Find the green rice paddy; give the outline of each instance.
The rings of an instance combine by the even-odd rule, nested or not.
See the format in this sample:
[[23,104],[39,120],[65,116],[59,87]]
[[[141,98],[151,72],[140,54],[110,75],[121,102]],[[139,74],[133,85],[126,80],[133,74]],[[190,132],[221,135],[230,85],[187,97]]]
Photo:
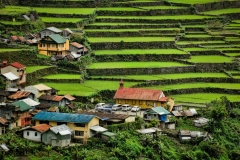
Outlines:
[[80,75],[74,74],[53,74],[55,75],[50,75],[42,77],[42,78],[47,79],[80,79]]
[[107,42],[121,42],[119,41],[128,42],[150,42],[167,41],[171,41],[175,40],[171,37],[100,37],[102,38],[96,37],[89,37],[88,39],[90,43],[98,43],[102,42],[100,43]]
[[173,9],[183,9],[187,7],[172,6],[148,6],[146,7],[139,7],[142,8],[152,10],[160,10]]
[[0,23],[2,23],[8,25],[22,25],[24,22],[10,21],[1,21]]
[[128,50],[125,49],[121,50],[99,50],[95,51],[95,54],[98,55],[105,55],[105,54],[109,55],[124,54],[186,54],[186,52],[176,49],[130,49]]
[[162,24],[153,23],[149,24],[143,23],[128,23],[114,22],[110,23],[109,21],[109,23],[105,22],[95,22],[97,23],[89,24],[89,26],[96,26],[94,25],[99,26],[116,26],[120,25],[118,26],[127,25],[160,25]]
[[[119,86],[119,81],[100,81],[88,80],[83,83],[84,84],[76,83],[43,83],[49,86],[59,90],[58,94],[68,94],[80,96],[88,96],[92,94],[96,93],[101,90],[107,90],[105,89],[113,90],[117,90]],[[136,82],[124,82],[124,86],[129,87],[130,87],[137,84]]]
[[107,68],[105,69],[112,68],[160,68],[169,67],[186,66],[188,65],[180,63],[174,62],[100,62],[102,63],[98,62],[100,63],[94,63],[92,64],[87,68],[92,69],[98,69]]
[[214,55],[207,55],[205,56],[191,56],[191,59],[187,60],[190,62],[197,63],[230,63],[232,62],[232,58],[222,56]]
[[167,31],[171,30],[174,31],[179,28],[149,28],[147,29],[97,29],[99,30],[93,29],[84,29],[84,31],[89,32],[122,32],[137,31],[135,32],[142,31],[159,31],[157,30],[162,31],[168,30]]
[[47,13],[62,14],[90,14],[94,12],[95,8],[46,8],[34,7],[33,9],[40,13]]
[[5,8],[1,8],[0,10],[0,14],[5,15],[10,15],[18,13],[24,13],[30,11],[30,8],[28,7],[14,6],[5,6]]
[[62,23],[66,22],[70,22],[75,23],[83,19],[79,18],[63,18],[49,17],[41,17],[42,21],[45,22],[64,22]]
[[21,49],[7,48],[0,48],[0,52],[6,52],[17,51],[21,51],[25,49]]
[[212,16],[208,16],[192,15],[176,15],[172,16],[136,16],[138,17],[132,16],[97,16],[97,20],[99,18],[104,18],[119,19],[156,19],[156,20],[160,19],[164,19],[181,20],[194,19],[198,19],[213,18]]
[[229,8],[225,9],[215,10],[204,12],[202,13],[209,15],[218,15],[223,14],[236,13],[240,13],[240,8]]
[[138,8],[124,7],[116,7],[114,8],[97,8],[97,10],[101,10],[100,11],[102,10],[109,11],[145,11],[143,10]]
[[26,72],[29,73],[31,73],[38,70],[51,67],[52,66],[27,66],[26,68]]
[[[192,4],[200,4],[213,2],[213,0],[196,0],[198,1],[192,0],[186,0],[182,1],[176,0],[166,0],[169,2],[177,3]],[[222,1],[220,0],[214,0],[214,1],[218,2],[216,1]]]
[[228,76],[226,74],[222,73],[182,73],[180,74],[170,74],[152,75],[130,75],[112,76],[90,76],[93,78],[106,78],[110,79],[114,78],[119,79],[126,79],[143,80],[156,80],[173,79],[191,78],[224,78],[228,78]]
[[223,93],[225,94],[211,93],[196,93],[192,94],[186,94],[176,95],[172,95],[170,96],[176,100],[176,102],[180,102],[197,103],[208,103],[213,100],[218,99],[220,99],[220,97],[225,96],[232,102],[239,102],[240,95],[239,97],[239,95],[227,94]]
[[240,53],[226,53],[226,55],[234,57],[236,56],[240,56]]

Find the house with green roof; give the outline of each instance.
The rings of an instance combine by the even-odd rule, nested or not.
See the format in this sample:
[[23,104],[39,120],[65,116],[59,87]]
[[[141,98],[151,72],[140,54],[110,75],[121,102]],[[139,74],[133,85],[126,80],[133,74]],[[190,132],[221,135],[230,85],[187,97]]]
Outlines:
[[171,113],[170,112],[164,108],[160,106],[158,107],[154,107],[150,109],[144,113],[144,119],[146,120],[150,120],[155,119],[162,122],[166,122],[168,119],[167,120],[167,115]]
[[53,34],[46,36],[41,40],[40,41],[38,45],[38,49],[39,53],[40,54],[48,56],[57,55],[66,55],[68,53],[69,49],[69,40],[63,37],[59,34]]
[[13,114],[15,118],[15,123],[13,125],[14,128],[19,127],[23,127],[28,126],[32,124],[32,117],[29,113],[29,110],[32,109],[32,106],[31,106],[24,101],[20,100],[21,101],[17,101],[11,104],[14,106],[15,106],[15,108],[13,112]]

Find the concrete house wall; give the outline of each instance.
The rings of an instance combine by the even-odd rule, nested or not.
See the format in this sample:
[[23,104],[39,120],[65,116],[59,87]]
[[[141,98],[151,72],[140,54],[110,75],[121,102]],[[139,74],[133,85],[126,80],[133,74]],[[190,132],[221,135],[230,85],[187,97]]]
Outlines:
[[19,79],[18,83],[17,81],[18,84],[25,83],[26,81],[26,68],[22,68],[21,71],[18,71],[18,69],[10,65],[9,66],[2,68],[1,69],[1,74],[6,74],[4,73],[12,72],[12,73],[20,78],[21,78],[21,80]]
[[133,107],[134,106],[139,106],[139,107],[144,109],[147,108],[151,108],[155,106],[161,106],[165,108],[167,107],[167,102],[152,101],[144,100],[139,100],[135,99],[137,100],[121,99],[116,99],[116,102],[114,103],[124,105],[124,104],[128,104]]
[[84,47],[80,48],[78,48],[70,44],[69,50],[71,51],[69,52],[74,52],[78,53],[82,55],[84,54]]
[[32,141],[41,142],[41,133],[37,131],[33,130],[24,130],[23,133],[23,138],[27,139]]
[[48,130],[48,131],[42,134],[42,142],[45,144],[52,144],[50,145],[55,146],[64,147],[69,145],[71,140],[71,136],[70,134],[66,135],[55,134],[55,133],[50,130]]
[[42,92],[40,93],[35,87],[31,86],[27,86],[26,88],[25,86],[25,91],[27,91],[33,93],[35,98],[34,100],[37,100],[38,97],[43,94]]

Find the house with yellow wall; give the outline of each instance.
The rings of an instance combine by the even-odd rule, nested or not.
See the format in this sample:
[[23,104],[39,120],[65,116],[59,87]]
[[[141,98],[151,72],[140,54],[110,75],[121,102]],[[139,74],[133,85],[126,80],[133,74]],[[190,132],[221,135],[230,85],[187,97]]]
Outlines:
[[65,38],[58,34],[50,34],[52,35],[45,36],[38,44],[38,48],[39,54],[46,55],[46,56],[59,55],[67,55],[67,54],[69,50],[69,40]]
[[168,97],[165,96],[162,90],[143,89],[141,88],[124,88],[124,83],[121,79],[120,84],[120,86],[116,92],[114,98],[116,104],[122,104],[120,105],[128,104],[131,106],[138,106],[142,109],[146,109],[158,106],[161,106],[169,110],[174,103],[174,101]]
[[93,115],[79,114],[64,113],[54,112],[44,112],[42,111],[38,113],[32,118],[35,120],[35,125],[43,124],[47,124],[51,126],[56,126],[60,125],[65,124],[72,130],[73,130],[73,138],[82,140],[84,142],[82,143],[87,143],[88,138],[89,138],[97,134],[95,130],[92,129],[92,127],[100,126],[99,125],[99,118]]

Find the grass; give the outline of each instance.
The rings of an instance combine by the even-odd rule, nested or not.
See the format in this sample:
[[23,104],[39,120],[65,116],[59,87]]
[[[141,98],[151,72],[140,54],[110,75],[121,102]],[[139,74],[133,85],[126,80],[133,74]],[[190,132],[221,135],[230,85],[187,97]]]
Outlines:
[[159,68],[179,66],[188,66],[185,64],[183,64],[175,62],[102,62],[98,63],[94,63],[87,68],[91,69],[95,69],[104,68],[108,69],[115,68]]
[[4,15],[8,14],[7,15],[17,14],[15,13],[22,13],[30,11],[30,8],[28,7],[14,6],[5,6],[5,8],[1,8],[0,10],[0,14]]
[[104,37],[98,38],[100,37],[89,37],[88,39],[90,43],[94,43],[107,42],[121,42],[119,41],[128,42],[149,42],[166,41],[171,41],[175,40],[171,37]]
[[99,50],[95,51],[95,54],[98,55],[105,55],[105,54],[109,55],[113,54],[114,55],[119,54],[123,55],[121,54],[186,54],[186,52],[176,49],[144,49],[146,50],[142,49],[130,49],[128,50]]
[[209,87],[218,88],[235,89],[239,90],[240,88],[240,87],[239,83],[185,83],[183,84],[166,85],[163,85],[147,87],[146,88],[156,89],[169,90],[181,89],[194,88],[205,88]]
[[25,22],[18,22],[14,21],[16,22],[12,21],[1,21],[1,23],[8,25],[21,25]]
[[202,78],[209,78],[214,77],[221,78],[219,77],[227,78],[228,76],[226,74],[222,73],[183,73],[179,74],[170,74],[152,75],[132,75],[110,76],[90,76],[93,78],[107,78],[111,79],[113,78],[122,79],[126,79],[143,80],[157,80],[170,79],[174,79],[191,78],[197,78],[201,77]]
[[[101,90],[108,90],[106,89],[113,90],[117,90],[119,86],[119,81],[100,81],[88,80],[90,81],[86,81],[82,84],[78,83],[43,83],[49,86],[59,90],[58,94],[63,94],[61,95],[68,94],[82,96],[88,96],[92,94],[96,93]],[[138,84],[135,82],[124,82],[124,86],[129,87],[134,86],[132,85]]]
[[226,8],[228,9],[223,9],[215,10],[204,12],[202,13],[209,15],[219,15],[223,14],[236,13],[240,13],[240,8]]
[[208,55],[204,56],[191,56],[191,59],[190,59],[186,61],[197,63],[225,63],[223,62],[228,63],[232,62],[232,58],[222,56],[214,55]]
[[37,70],[44,69],[44,68],[48,68],[51,66],[27,66],[26,68],[26,72],[29,73],[31,73]]
[[199,103],[208,103],[213,100],[216,99],[220,99],[220,97],[225,96],[231,101],[234,102],[239,102],[239,100],[240,102],[239,95],[228,94],[224,93],[225,94],[211,93],[197,93],[193,94],[188,94],[176,95],[172,95],[170,96],[176,100],[177,103],[177,101],[182,102]]
[[155,20],[159,19],[163,19],[161,20],[166,19],[178,20],[193,19],[198,19],[213,18],[212,16],[207,16],[191,15],[175,15],[173,16],[97,16],[97,20],[99,18],[105,18],[120,19],[157,19]]
[[46,8],[34,7],[33,9],[37,11],[39,13],[47,13],[62,14],[90,14],[94,12],[95,8]]
[[178,44],[202,44],[215,43],[221,43],[219,44],[224,43],[226,42],[224,41],[179,41],[175,43]]
[[112,11],[142,11],[140,10],[145,11],[143,10],[138,8],[124,7],[116,7],[112,8],[96,8],[99,10]]
[[205,34],[200,34],[202,35],[196,34],[198,35],[194,34],[196,35],[192,34],[194,35],[192,35],[188,34],[184,36],[188,38],[193,38],[198,37],[199,38],[204,37],[202,38],[209,37],[213,37],[211,35]]
[[212,50],[214,49],[202,48],[183,48],[183,50],[191,52],[192,51],[203,51]]
[[83,19],[79,18],[62,18],[48,17],[41,17],[42,21],[45,22],[70,22],[75,23]]
[[47,79],[80,79],[80,75],[74,74],[53,74],[55,75],[50,75],[42,77],[42,78]]
[[84,29],[84,31],[89,32],[122,32],[137,31],[159,31],[157,30],[161,31],[170,30],[175,31],[176,29],[180,29],[178,28],[147,28],[145,29],[135,28],[133,29],[97,29],[99,30],[93,29]]
[[29,50],[27,49],[21,49],[7,48],[0,48],[0,52],[7,52],[16,51]]
[[220,1],[222,0],[213,0],[215,1],[211,0],[196,0],[198,1],[192,0],[186,0],[182,1],[176,0],[167,0],[168,2],[177,3],[192,4],[200,4],[212,2],[217,1],[215,2]]
[[150,24],[146,23],[148,24],[144,23],[127,23],[123,22],[125,23],[117,22],[109,23],[111,22],[108,23],[102,22],[95,22],[97,23],[89,24],[91,26],[96,26],[94,25],[99,26],[107,26],[112,25],[110,26],[124,25],[160,25],[162,24],[158,24],[156,23],[157,24],[152,23]]
[[139,7],[142,8],[147,9],[151,10],[149,9],[154,10],[159,10],[172,9],[183,9],[187,7],[172,6],[148,6],[146,7]]
[[226,53],[226,55],[234,57],[236,56],[240,56],[240,53]]

